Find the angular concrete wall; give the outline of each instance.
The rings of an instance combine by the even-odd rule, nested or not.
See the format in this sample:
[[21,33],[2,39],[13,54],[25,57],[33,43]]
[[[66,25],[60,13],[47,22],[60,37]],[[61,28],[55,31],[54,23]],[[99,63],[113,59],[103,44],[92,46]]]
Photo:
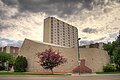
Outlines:
[[[76,68],[78,65],[78,60],[77,62],[78,58],[77,49],[75,48],[71,48],[63,47],[55,45],[54,45],[47,43],[38,42],[26,39],[25,40],[20,50],[19,55],[22,55],[26,57],[28,61],[28,71],[33,72],[47,72],[50,70],[46,70],[44,69],[37,63],[38,59],[36,53],[45,51],[47,49],[52,48],[54,50],[61,52],[61,55],[65,57],[66,59],[67,57],[67,63],[64,64],[59,66],[59,67],[54,68],[54,72],[72,72],[74,68]],[[80,57],[81,59],[85,59],[86,63],[85,64],[88,68],[92,69],[92,72],[98,72],[102,71],[103,65],[107,64],[108,62],[109,64],[109,56],[108,56],[106,51],[94,48],[80,48]]]
[[103,71],[103,66],[107,64],[108,62],[109,64],[109,57],[106,51],[100,49],[94,48],[82,48],[78,51],[80,51],[80,57],[81,59],[85,59],[85,65],[89,67],[91,70],[92,68],[92,72],[99,72]]
[[77,50],[73,48],[68,48],[64,47],[54,46],[55,45],[51,46],[52,45],[37,42],[26,39],[23,44],[19,53],[19,55],[22,55],[26,57],[28,61],[28,71],[35,72],[48,72],[49,70],[48,71],[42,68],[37,61],[38,61],[38,59],[36,53],[45,51],[47,49],[52,48],[54,50],[61,52],[61,55],[65,57],[66,59],[67,57],[67,62],[62,65],[61,65],[58,67],[54,68],[54,72],[72,72],[73,69],[76,65],[77,67],[77,52],[76,52]]

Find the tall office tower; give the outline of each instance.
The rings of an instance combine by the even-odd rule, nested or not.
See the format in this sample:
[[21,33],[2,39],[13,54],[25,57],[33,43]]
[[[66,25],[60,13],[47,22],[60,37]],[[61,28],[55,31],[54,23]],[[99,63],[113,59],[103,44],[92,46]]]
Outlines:
[[45,19],[44,20],[44,40],[42,41],[46,42],[58,45],[69,47],[74,47],[72,48],[77,47],[78,32],[78,29],[75,27],[62,21],[57,19],[54,17],[49,17]]

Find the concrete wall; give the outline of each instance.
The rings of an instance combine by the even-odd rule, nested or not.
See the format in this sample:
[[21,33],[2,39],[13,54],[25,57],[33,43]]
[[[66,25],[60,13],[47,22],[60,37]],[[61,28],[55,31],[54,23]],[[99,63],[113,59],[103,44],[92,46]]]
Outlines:
[[[42,43],[26,39],[25,40],[22,46],[18,55],[22,55],[26,57],[28,61],[28,71],[35,72],[48,72],[48,71],[42,68],[39,64],[38,62],[37,64],[38,59],[36,53],[45,51],[46,49],[53,48],[53,50],[55,50],[61,52],[61,55],[65,57],[66,59],[67,57],[67,63],[64,64],[59,66],[60,67],[56,67],[54,70],[54,72],[72,72],[72,70],[78,66],[78,60],[77,62],[78,58],[77,50],[76,48],[72,48],[62,47],[54,45],[47,43]],[[81,59],[85,59],[85,63],[86,61],[85,65],[89,68],[92,69],[92,72],[98,72],[102,71],[103,65],[107,64],[108,62],[109,64],[109,58],[106,51],[95,48],[80,48],[80,57]]]
[[92,72],[99,72],[103,71],[103,66],[107,64],[108,62],[109,64],[109,57],[106,51],[96,48],[80,48],[79,52],[80,50],[80,57],[81,59],[85,59],[85,65],[91,69],[92,69]]
[[48,18],[44,19],[44,29],[43,33],[44,31],[43,37],[43,41],[46,42],[51,43],[51,20],[49,18],[48,20],[49,16]]
[[75,51],[78,51],[73,48],[69,48],[56,46],[52,45],[52,46],[48,44],[40,43],[34,41],[28,40],[26,39],[23,44],[20,50],[19,55],[22,55],[26,57],[28,61],[28,71],[37,72],[48,72],[48,71],[42,68],[37,61],[38,61],[38,59],[36,53],[45,51],[47,49],[52,48],[54,50],[61,52],[61,55],[65,57],[67,60],[67,62],[62,65],[61,65],[58,67],[54,68],[54,72],[72,72],[72,71],[75,67],[76,65],[77,67],[77,54],[76,54],[77,52]]

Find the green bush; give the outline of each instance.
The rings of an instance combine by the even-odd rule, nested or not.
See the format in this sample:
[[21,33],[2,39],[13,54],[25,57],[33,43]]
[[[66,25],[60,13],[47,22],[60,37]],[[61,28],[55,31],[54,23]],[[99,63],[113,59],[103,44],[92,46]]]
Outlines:
[[0,70],[5,70],[5,66],[1,65],[0,66]]
[[18,56],[15,61],[14,66],[14,71],[17,72],[26,72],[27,65],[28,65],[26,57],[20,56]]
[[107,64],[107,65],[103,67],[103,71],[106,72],[112,72],[116,71],[116,67],[111,64]]
[[120,67],[116,66],[116,71],[119,71],[120,73]]

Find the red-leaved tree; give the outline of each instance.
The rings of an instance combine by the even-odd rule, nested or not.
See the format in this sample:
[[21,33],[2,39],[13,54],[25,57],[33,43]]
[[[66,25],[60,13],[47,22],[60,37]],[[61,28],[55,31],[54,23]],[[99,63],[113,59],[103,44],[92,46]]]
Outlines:
[[51,48],[49,49],[47,51],[47,49],[43,52],[37,54],[37,55],[39,59],[39,61],[38,61],[43,68],[46,69],[50,69],[53,74],[53,68],[58,66],[59,65],[60,65],[66,62],[67,61],[66,58],[62,58],[64,57],[60,55],[60,52],[53,51],[53,49]]

